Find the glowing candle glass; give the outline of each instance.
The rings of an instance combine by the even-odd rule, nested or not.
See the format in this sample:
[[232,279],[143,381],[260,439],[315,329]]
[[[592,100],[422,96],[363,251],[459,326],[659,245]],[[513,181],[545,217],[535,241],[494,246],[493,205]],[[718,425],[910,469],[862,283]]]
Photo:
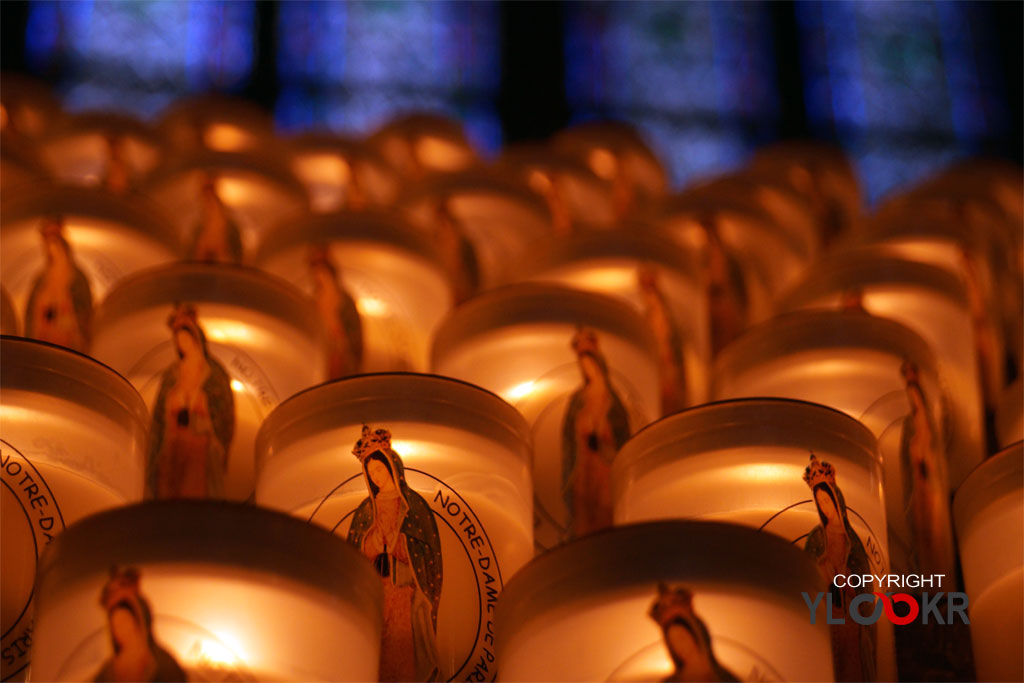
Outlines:
[[164,136],[169,152],[179,154],[187,154],[202,150],[231,153],[252,152],[276,145],[273,120],[269,113],[245,100],[214,95],[195,97],[179,100],[162,113],[158,126],[160,133]]
[[12,132],[20,137],[30,140],[37,139],[58,123],[64,116],[60,101],[48,86],[43,83],[16,73],[4,73],[4,84],[0,98],[1,124],[0,128],[4,133]]
[[33,636],[32,681],[132,680],[375,681],[379,643],[381,592],[371,565],[349,546],[326,533],[281,514],[245,505],[208,501],[157,501],[96,515],[78,523],[59,538],[44,557],[40,570],[37,620]]
[[661,414],[668,414],[706,400],[708,380],[709,346],[708,304],[698,267],[686,252],[663,233],[652,230],[638,231],[618,230],[606,232],[583,234],[555,244],[545,252],[532,255],[523,266],[524,279],[560,284],[577,289],[610,295],[628,302],[643,316],[657,344],[661,386]]
[[574,126],[559,133],[552,139],[551,144],[556,151],[575,157],[587,165],[599,177],[612,184],[612,196],[616,214],[619,218],[642,212],[653,202],[664,196],[668,187],[667,174],[661,162],[636,130],[629,126],[618,122],[590,122]]
[[529,190],[499,176],[468,172],[463,174],[444,176],[419,186],[401,201],[399,209],[405,218],[434,241],[453,276],[458,279],[458,299],[462,300],[479,289],[486,289],[515,278],[517,264],[528,255],[532,246],[550,237],[552,230],[550,214],[544,202]]
[[34,638],[32,601],[38,558],[54,537],[83,516],[142,499],[147,419],[146,407],[136,390],[121,376],[92,359],[61,348],[25,339],[5,337],[0,342],[3,370],[0,374],[0,466],[2,470],[2,549],[0,553],[2,612],[2,680],[23,679],[29,662],[29,646]]
[[139,120],[120,114],[96,112],[67,117],[59,126],[49,132],[39,143],[42,158],[54,178],[60,183],[90,186],[101,186],[114,193],[121,194],[138,185],[139,181],[155,169],[163,157],[163,142],[153,129]]
[[[838,574],[889,573],[887,528],[882,483],[882,467],[872,432],[848,415],[816,404],[780,399],[743,399],[703,405],[657,421],[633,437],[619,452],[612,469],[612,483],[615,524],[664,519],[687,518],[733,522],[778,535],[813,557],[826,585]],[[839,680],[888,680],[895,675],[892,627],[884,619],[871,626],[858,626],[846,615],[846,624],[835,626],[832,640]],[[831,597],[833,614],[845,614],[853,597],[872,590],[868,588],[839,590]],[[831,562],[834,547],[848,548],[843,567]]]
[[1024,546],[1024,444],[1018,442],[984,462],[964,482],[957,492],[953,503],[965,584],[970,603],[968,609],[976,672],[979,681],[1011,681],[1024,679]]
[[946,423],[948,399],[940,387],[934,356],[924,340],[899,323],[860,312],[801,312],[780,316],[753,329],[724,350],[716,361],[712,375],[712,398],[768,397],[791,398],[819,403],[843,411],[864,423],[875,435],[883,462],[891,561],[894,571],[954,575],[948,506],[947,437],[942,427]]
[[353,300],[360,322],[360,358],[356,366],[365,372],[411,370],[422,371],[428,370],[430,336],[452,304],[453,290],[442,262],[429,240],[394,216],[383,213],[365,211],[336,213],[307,218],[298,223],[286,225],[272,233],[263,244],[256,260],[260,267],[309,292],[323,302],[322,315],[329,316],[338,308],[327,287],[315,282],[310,249],[318,246],[326,251],[325,256],[335,270],[334,280]]
[[660,397],[656,347],[642,318],[627,304],[606,296],[549,285],[522,284],[503,288],[478,296],[454,310],[437,331],[433,351],[434,371],[468,381],[495,392],[515,406],[531,425],[534,443],[535,537],[539,548],[550,548],[562,540],[611,524],[610,463],[629,435],[652,420],[659,412]]
[[238,500],[251,497],[254,483],[253,444],[261,420],[283,399],[323,380],[326,364],[322,329],[312,302],[285,282],[254,269],[224,265],[182,264],[142,272],[111,291],[96,315],[93,354],[125,375],[143,395],[152,414],[147,473],[148,494],[160,498],[222,496]]
[[[455,380],[428,375],[386,374],[351,378],[322,385],[287,400],[269,416],[260,431],[257,447],[259,469],[256,502],[288,512],[345,538],[375,563],[385,594],[384,628],[380,680],[465,680],[479,669],[479,661],[494,662],[493,634],[495,601],[505,581],[532,557],[532,491],[529,468],[530,446],[528,425],[512,407],[492,394]],[[493,663],[485,680],[493,681]]]
[[949,403],[948,446],[950,486],[954,489],[985,456],[985,431],[978,358],[978,331],[974,326],[965,288],[957,278],[943,269],[928,264],[892,257],[884,248],[874,247],[847,251],[820,264],[782,298],[778,305],[780,311],[803,309],[835,309],[853,302],[868,313],[900,322],[927,341],[938,361]]
[[801,593],[813,597],[826,589],[811,558],[777,537],[731,524],[673,521],[619,527],[578,540],[536,558],[511,581],[499,604],[497,634],[501,681],[774,680],[834,680],[829,635],[822,608],[813,620]]
[[397,197],[400,184],[399,176],[382,157],[364,144],[340,137],[308,134],[291,140],[289,146],[292,171],[305,187],[309,196],[312,210],[316,212],[332,212],[343,208],[357,210],[372,206],[381,207],[391,205]]
[[470,143],[459,121],[431,114],[416,113],[399,117],[387,123],[368,138],[367,144],[381,156],[408,181],[418,180],[431,173],[463,171],[478,161],[477,153]]
[[[0,231],[4,247],[0,252],[0,270],[3,284],[10,294],[22,320],[42,315],[39,310],[30,310],[29,302],[34,292],[39,292],[35,300],[41,306],[56,293],[50,285],[64,282],[62,299],[77,309],[96,306],[109,289],[128,276],[142,269],[172,261],[181,247],[174,228],[155,205],[137,196],[116,197],[99,190],[69,187],[53,188],[42,187],[23,191],[5,199]],[[87,349],[88,323],[82,323],[85,342],[78,350]],[[68,255],[59,260],[51,253],[55,249]],[[68,276],[60,270],[69,264],[73,275]],[[25,334],[40,335],[35,326]],[[56,234],[52,240],[46,231],[52,228]],[[91,311],[77,310],[86,319]]]
[[577,229],[613,228],[619,217],[611,182],[598,176],[582,161],[570,155],[559,154],[546,147],[539,146],[515,146],[505,150],[497,163],[498,168],[523,181],[548,204],[556,234],[565,234]]
[[1015,383],[1008,387],[1004,392],[1002,400],[996,414],[996,423],[999,447],[1004,448],[1015,442],[1024,440],[1024,380],[1019,379]]
[[247,260],[268,232],[279,224],[304,212],[309,207],[305,189],[291,174],[281,156],[268,152],[230,153],[205,151],[187,156],[153,174],[141,190],[152,197],[174,221],[186,258],[206,261],[235,262]]

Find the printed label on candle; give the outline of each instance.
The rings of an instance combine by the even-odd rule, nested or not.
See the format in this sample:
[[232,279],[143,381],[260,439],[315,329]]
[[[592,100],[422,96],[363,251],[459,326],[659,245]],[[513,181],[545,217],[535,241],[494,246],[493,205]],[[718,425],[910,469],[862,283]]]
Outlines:
[[[783,515],[795,513],[813,504],[820,522],[805,535],[793,540],[793,544],[803,541],[804,550],[815,558],[821,576],[832,588],[832,596],[837,608],[846,611],[853,600],[866,590],[847,586],[843,588],[835,587],[833,581],[836,575],[886,573],[887,565],[877,538],[861,515],[847,507],[843,494],[837,484],[835,468],[829,463],[820,460],[812,453],[802,478],[812,492],[813,500],[800,502],[778,513],[761,526],[761,530],[771,530],[771,525],[780,523]],[[841,624],[833,624],[831,628],[832,644],[838,681],[876,681],[876,629],[874,624],[862,625],[851,620]],[[850,512],[867,531],[866,542],[858,535],[850,521]]]
[[235,408],[230,378],[221,363],[210,355],[205,335],[198,321],[195,307],[189,304],[178,304],[168,321],[179,360],[164,371],[154,406],[150,432],[147,465],[148,495],[159,499],[219,497],[223,494],[228,455],[235,428]]
[[72,250],[63,233],[64,220],[61,216],[45,218],[40,230],[46,255],[46,262],[43,269],[34,282],[27,302],[25,326],[27,336],[80,351],[87,351],[91,337],[92,297],[89,281],[76,263]]
[[309,248],[309,270],[313,285],[313,296],[318,313],[323,323],[327,338],[328,364],[328,379],[337,379],[358,373],[362,367],[363,353],[363,332],[358,310],[352,297],[339,283],[337,268],[331,259],[327,245],[319,244]]
[[[361,461],[362,473],[343,481],[315,508],[308,521],[325,526],[360,549],[375,565],[384,589],[384,620],[379,678],[383,681],[466,680],[495,680],[494,614],[503,579],[494,548],[480,519],[460,493],[427,472],[406,468],[399,454],[392,449],[389,430],[365,428],[352,453]],[[339,518],[326,519],[339,509],[324,504],[330,499],[362,494],[371,494]]]
[[2,552],[0,556],[2,584],[2,643],[0,672],[4,681],[21,671],[28,665],[32,634],[31,602],[38,557],[56,534],[64,529],[64,521],[57,501],[42,475],[30,461],[9,443],[0,440],[0,467],[2,471],[3,488],[0,492],[2,503]]
[[648,645],[629,657],[613,671],[607,680],[616,681],[639,681],[650,680],[668,668],[668,674],[662,677],[661,681],[780,681],[784,679],[766,659],[745,645],[722,634],[712,636],[706,624],[693,609],[693,593],[684,586],[671,586],[660,582],[657,596],[649,611],[649,616],[659,625],[663,638]]
[[200,223],[196,226],[191,246],[188,253],[193,259],[206,262],[239,263],[242,259],[242,248],[241,233],[238,225],[219,196],[214,178],[204,178],[201,188]]
[[569,538],[575,538],[612,525],[610,470],[615,455],[631,434],[628,412],[611,384],[607,362],[599,349],[597,334],[593,329],[580,327],[572,341],[583,383],[570,397],[562,428],[562,492],[568,515],[564,527]]
[[103,611],[105,624],[95,629],[80,643],[70,650],[71,654],[55,671],[59,680],[87,680],[109,682],[156,681],[252,681],[257,679],[240,664],[241,660],[234,651],[207,629],[189,620],[160,611],[160,605],[153,605],[140,588],[141,571],[134,567],[113,567],[106,582],[97,592],[98,605]]
[[661,405],[662,415],[668,415],[683,409],[687,404],[683,344],[678,324],[673,315],[658,281],[658,272],[654,266],[647,265],[638,269],[637,280],[644,309],[645,319],[657,343],[661,389]]

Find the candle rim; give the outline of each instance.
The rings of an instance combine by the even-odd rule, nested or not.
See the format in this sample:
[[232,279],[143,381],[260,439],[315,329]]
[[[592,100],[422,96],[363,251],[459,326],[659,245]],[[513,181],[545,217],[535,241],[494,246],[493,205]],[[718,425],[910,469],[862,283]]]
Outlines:
[[710,396],[721,396],[720,387],[723,377],[739,375],[767,362],[804,352],[834,349],[867,349],[891,355],[898,360],[909,356],[917,365],[920,372],[933,378],[937,386],[942,386],[942,377],[933,352],[924,339],[910,328],[894,320],[864,313],[834,310],[802,310],[780,314],[749,329],[723,349],[714,360]]
[[[797,399],[770,397],[750,397],[709,402],[666,416],[647,425],[637,432],[622,446],[612,463],[612,493],[627,484],[629,479],[651,471],[667,463],[703,456],[701,452],[682,454],[677,447],[680,441],[694,442],[698,438],[712,440],[716,449],[747,448],[778,446],[850,458],[863,454],[863,461],[858,464],[882,477],[882,459],[877,450],[877,441],[870,429],[848,414],[826,405]],[[831,438],[835,444],[822,445]],[[773,440],[782,437],[784,442]],[[816,442],[821,448],[812,447]]]
[[370,561],[349,543],[326,530],[283,513],[246,503],[193,499],[140,502],[97,513],[70,525],[49,544],[39,560],[36,585],[36,611],[44,609],[51,587],[69,584],[82,577],[105,574],[112,566],[192,563],[255,571],[272,576],[282,576],[354,605],[378,626],[382,621],[383,592],[379,576]]
[[469,339],[487,333],[517,325],[551,323],[573,326],[584,325],[596,328],[598,333],[612,334],[622,338],[644,351],[652,359],[657,357],[656,345],[648,326],[633,306],[614,297],[555,284],[533,283],[517,283],[498,287],[481,293],[469,299],[451,311],[435,330],[431,351],[431,365],[435,368],[441,364],[442,358]]
[[802,611],[807,609],[800,592],[814,594],[823,590],[824,583],[813,559],[802,550],[776,535],[736,524],[693,520],[671,520],[622,525],[602,530],[553,548],[534,558],[517,572],[505,586],[499,598],[496,616],[496,636],[499,653],[515,631],[539,615],[566,603],[597,592],[650,585],[652,592],[659,581],[729,584],[761,588]]
[[312,301],[293,285],[279,277],[253,267],[235,264],[181,261],[174,263],[141,270],[125,278],[111,288],[95,312],[94,321],[94,337],[98,337],[102,329],[127,316],[142,310],[154,308],[169,308],[178,302],[185,301],[199,305],[212,304],[235,306],[266,314],[288,323],[314,340],[323,337],[323,326]]
[[445,426],[469,431],[503,442],[529,466],[532,458],[532,432],[526,420],[511,404],[492,392],[465,381],[440,375],[403,372],[362,374],[327,382],[297,393],[277,406],[261,423],[255,442],[257,481],[266,462],[289,443],[312,433],[361,424],[385,424],[398,421],[427,421],[434,423],[447,418]]
[[0,375],[0,388],[23,390],[54,396],[76,403],[91,411],[105,413],[116,423],[121,424],[126,417],[133,422],[137,433],[144,434],[149,428],[150,416],[144,400],[129,380],[109,366],[90,356],[65,347],[38,340],[11,335],[0,335],[0,355],[3,359],[3,371]]
[[[2,221],[3,228],[21,221],[43,218],[50,215],[59,214],[71,219],[81,218],[113,222],[121,229],[125,229],[168,247],[175,254],[181,250],[180,234],[157,204],[143,194],[137,193],[116,196],[105,189],[72,185],[60,186],[46,184],[38,186],[23,186],[12,196],[5,196]],[[74,244],[73,232],[70,241]]]
[[889,285],[910,285],[919,287],[953,300],[959,305],[966,308],[967,296],[964,284],[948,270],[933,264],[910,259],[893,253],[879,244],[862,246],[828,257],[813,268],[779,297],[777,305],[779,311],[790,312],[803,309],[816,298],[841,293],[845,290],[854,287],[873,287]]
[[953,497],[953,515],[957,532],[961,538],[966,537],[975,518],[990,504],[1006,495],[1024,490],[1024,441],[1019,441],[1002,449],[976,466],[967,476],[958,488]]
[[298,246],[324,242],[331,244],[357,241],[379,243],[402,250],[411,256],[427,262],[446,283],[450,290],[454,290],[453,278],[446,269],[434,243],[407,223],[401,216],[390,210],[382,209],[368,209],[355,211],[342,209],[336,211],[314,214],[304,214],[297,220],[285,220],[276,225],[261,242],[253,262],[263,264],[285,250]]

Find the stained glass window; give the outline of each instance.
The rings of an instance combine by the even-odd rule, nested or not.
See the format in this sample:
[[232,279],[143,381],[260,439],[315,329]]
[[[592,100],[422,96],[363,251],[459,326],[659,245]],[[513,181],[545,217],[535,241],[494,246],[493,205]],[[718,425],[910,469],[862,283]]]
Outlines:
[[930,174],[954,159],[978,150],[987,139],[1007,135],[1009,122],[1001,86],[1003,76],[991,45],[996,41],[987,8],[981,3],[929,1],[901,2],[813,1],[795,5],[803,39],[803,62],[805,66],[805,96],[810,124],[819,134],[836,138],[854,154],[862,180],[872,200]]
[[698,176],[731,170],[744,161],[758,139],[774,134],[778,112],[769,7],[761,3],[729,2],[645,2],[569,3],[566,32],[566,71],[567,95],[576,120],[599,117],[623,119],[637,125],[662,156],[676,185]]
[[279,8],[278,35],[278,71],[283,86],[276,110],[277,123],[286,130],[320,127],[351,134],[365,134],[397,113],[417,109],[449,114],[462,120],[472,140],[491,152],[501,143],[500,121],[495,105],[500,75],[500,30],[497,3],[436,1],[394,2],[373,0],[346,2],[283,2]]
[[36,1],[30,4],[26,37],[27,60],[38,74],[56,74],[68,108],[75,110],[100,108],[126,110],[143,116],[154,114],[180,95],[214,89],[224,91],[242,87],[250,76],[254,61],[255,11],[253,2],[237,0],[80,0],[73,2]]

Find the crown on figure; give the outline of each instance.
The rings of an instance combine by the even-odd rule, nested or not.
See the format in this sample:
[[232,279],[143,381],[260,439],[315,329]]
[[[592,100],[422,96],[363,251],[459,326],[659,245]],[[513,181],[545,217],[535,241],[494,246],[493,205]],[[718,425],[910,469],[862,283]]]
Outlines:
[[64,217],[60,215],[51,215],[44,218],[40,228],[40,232],[44,238],[55,237],[63,240]]
[[572,348],[577,355],[581,355],[586,353],[597,354],[599,351],[597,333],[589,327],[579,326],[572,340]]
[[827,483],[830,487],[835,488],[835,471],[833,466],[828,462],[819,460],[812,452],[810,458],[810,462],[807,466],[803,475],[803,479],[812,490],[820,483]]
[[390,432],[386,429],[381,428],[375,429],[371,429],[368,425],[363,425],[361,438],[356,443],[352,452],[361,462],[365,461],[366,457],[374,452],[390,448],[391,438]]
[[190,303],[177,302],[172,312],[168,318],[167,323],[170,329],[175,332],[181,329],[186,329],[193,333],[198,338],[203,339],[202,330],[198,322],[197,311],[194,305]]
[[663,628],[679,617],[690,623],[696,618],[692,605],[693,594],[690,590],[682,586],[669,587],[666,583],[658,583],[658,597],[649,610],[649,616]]
[[110,576],[101,593],[100,604],[108,611],[116,605],[123,602],[133,604],[137,602],[140,596],[139,585],[139,573],[137,569],[129,567],[125,568],[115,566],[110,569]]

